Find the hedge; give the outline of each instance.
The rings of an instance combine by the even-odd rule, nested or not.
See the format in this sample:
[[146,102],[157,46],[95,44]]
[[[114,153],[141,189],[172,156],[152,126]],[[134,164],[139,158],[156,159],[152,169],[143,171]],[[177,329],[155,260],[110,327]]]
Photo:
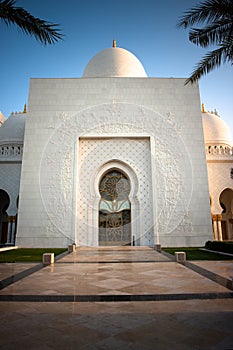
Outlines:
[[207,241],[205,244],[205,248],[210,250],[222,252],[233,254],[233,242],[219,241]]

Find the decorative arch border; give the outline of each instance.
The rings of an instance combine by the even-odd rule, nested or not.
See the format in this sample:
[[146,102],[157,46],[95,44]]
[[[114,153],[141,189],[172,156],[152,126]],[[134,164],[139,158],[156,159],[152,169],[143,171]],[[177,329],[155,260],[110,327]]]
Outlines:
[[115,159],[104,163],[97,168],[90,180],[91,201],[90,206],[92,209],[89,213],[88,221],[93,223],[93,225],[89,225],[89,229],[88,236],[93,238],[93,245],[98,246],[99,242],[99,204],[101,197],[99,191],[99,184],[101,179],[109,170],[113,169],[117,169],[121,171],[129,178],[130,184],[130,191],[129,198],[131,205],[131,228],[132,232],[131,237],[131,244],[133,243],[133,239],[139,246],[140,244],[140,205],[138,198],[139,185],[137,176],[134,170],[129,165],[122,161],[117,159]]
[[[11,195],[11,193],[5,189],[1,187],[0,190],[0,192],[3,192],[6,196],[8,207],[7,205],[6,211],[6,215],[4,221],[3,219],[4,216],[1,212],[0,215],[0,224],[1,226],[3,222],[7,222],[7,236],[5,244],[10,245],[14,245],[15,243],[16,226],[17,222],[17,212],[12,215],[11,211],[13,206],[12,202],[13,202]],[[2,230],[0,230],[0,243],[4,243],[2,241]]]
[[[55,233],[59,231],[69,241],[78,241],[78,227],[77,210],[79,194],[79,183],[72,184],[79,172],[78,163],[78,139],[85,137],[119,137],[142,136],[151,138],[151,159],[158,172],[154,183],[156,194],[155,198],[159,198],[161,204],[156,213],[156,224],[161,237],[169,236],[181,231],[191,234],[192,230],[192,224],[189,209],[193,188],[193,179],[192,160],[181,134],[182,129],[171,112],[162,115],[157,111],[141,105],[131,103],[120,102],[116,103],[104,103],[85,108],[72,115],[62,112],[59,125],[52,125],[47,127],[53,129],[47,143],[44,148],[41,158],[39,174],[39,188],[42,202],[49,220],[44,221],[44,227],[49,232]],[[75,158],[76,165],[72,172],[65,172],[63,180],[63,168],[67,168],[65,162],[66,156],[70,152],[70,165]],[[89,238],[93,228],[92,208],[88,208],[87,218],[89,223],[87,234]],[[157,181],[157,177],[162,179],[162,183]],[[64,182],[68,191],[64,191]],[[63,220],[69,216],[71,220]],[[125,118],[122,124],[122,114]]]
[[7,195],[8,203],[9,201],[8,206],[6,210],[6,213],[9,215],[7,212],[11,205],[11,203],[12,199],[11,199],[10,195],[7,190],[2,187],[0,187],[0,192],[3,192]]
[[[218,202],[221,207],[220,202],[220,198],[222,194],[225,190],[230,190],[233,194],[233,188],[231,187],[226,187],[224,188],[219,192],[218,197]],[[231,212],[233,212],[233,201],[231,204]],[[223,212],[223,209],[222,210]]]

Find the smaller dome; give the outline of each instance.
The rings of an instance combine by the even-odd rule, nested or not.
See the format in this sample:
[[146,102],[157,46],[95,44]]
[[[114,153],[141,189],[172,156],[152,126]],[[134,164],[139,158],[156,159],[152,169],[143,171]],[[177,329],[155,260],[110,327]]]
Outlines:
[[122,48],[114,47],[112,48],[108,48],[103,50],[98,53],[90,60],[85,69],[83,75],[84,78],[95,77],[147,77],[146,73],[143,66],[136,56],[127,50]]
[[17,114],[12,114],[4,123],[1,127],[0,130],[0,143],[7,143],[18,142],[23,143],[24,139],[24,134],[26,118],[26,113],[19,113]]
[[206,112],[202,114],[202,120],[203,124],[204,134],[205,143],[208,144],[212,144],[219,145],[221,144],[228,145],[232,146],[232,138],[230,129],[224,120],[223,120],[217,115],[212,113]]

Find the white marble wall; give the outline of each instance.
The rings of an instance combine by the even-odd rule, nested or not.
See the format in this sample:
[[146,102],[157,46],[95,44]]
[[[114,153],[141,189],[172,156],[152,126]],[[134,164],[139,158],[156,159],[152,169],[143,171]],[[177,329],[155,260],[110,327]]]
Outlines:
[[[130,168],[135,175],[139,190],[138,195],[139,207],[143,200],[143,193],[147,195],[148,214],[151,210],[150,232],[148,236],[154,235],[154,242],[167,246],[203,245],[206,240],[212,239],[206,164],[198,86],[184,86],[184,79],[130,78],[82,78],[80,79],[32,79],[29,98],[29,114],[26,124],[21,186],[17,244],[24,246],[43,246],[53,247],[64,246],[83,237],[84,233],[80,228],[80,221],[85,222],[92,227],[97,227],[94,212],[96,205],[88,210],[88,216],[82,205],[82,187],[84,183],[85,167],[87,167],[86,176],[93,178],[108,161],[120,161]],[[140,144],[140,138],[148,141],[144,142],[144,156],[135,150],[133,155],[130,144]],[[81,154],[80,146],[90,138],[97,141],[91,143],[90,149]],[[81,238],[81,243],[96,244],[96,238]],[[139,234],[141,238],[145,235],[146,226],[141,225]],[[143,187],[142,172],[146,178],[147,191]],[[114,146],[116,142],[122,149],[119,153]],[[143,244],[150,244],[152,238],[148,238]],[[108,147],[103,147],[107,141]],[[92,165],[91,159],[95,160]],[[113,142],[108,141],[113,138]]]

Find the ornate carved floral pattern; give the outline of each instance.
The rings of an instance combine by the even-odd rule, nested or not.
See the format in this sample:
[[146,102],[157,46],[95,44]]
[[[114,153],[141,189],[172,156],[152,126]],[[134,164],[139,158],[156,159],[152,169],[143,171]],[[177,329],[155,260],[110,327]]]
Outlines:
[[[40,170],[40,183],[42,198],[48,214],[54,225],[70,238],[71,223],[75,220],[75,188],[77,181],[79,185],[79,199],[81,204],[78,215],[88,217],[84,203],[88,203],[90,196],[90,175],[94,168],[112,159],[118,159],[125,162],[134,168],[140,184],[139,195],[139,201],[145,208],[152,207],[152,190],[156,195],[156,201],[155,216],[158,228],[161,235],[171,234],[178,226],[185,231],[190,231],[191,223],[187,213],[192,191],[192,168],[188,152],[181,138],[180,127],[176,125],[175,119],[169,111],[169,118],[139,105],[123,103],[110,103],[91,107],[81,111],[72,117],[65,113],[61,117],[62,122],[53,132],[43,154]],[[155,223],[148,218],[152,213],[147,214],[143,209],[140,214],[143,222],[143,233],[150,231],[149,226],[153,227]],[[92,137],[92,142],[86,143],[85,150],[80,152],[78,139]],[[113,145],[109,151],[102,143],[107,142],[112,145],[121,139],[121,150],[117,153]],[[152,178],[151,169],[152,163],[155,170],[153,175],[155,178],[156,188],[152,189]],[[150,144],[139,137],[151,137],[154,142]],[[80,232],[81,238],[86,235],[85,224]],[[138,151],[140,147],[144,150],[138,160]],[[137,145],[131,152],[131,148],[133,144]],[[152,240],[150,232],[147,240]],[[91,162],[95,157],[95,165]],[[75,168],[78,163],[79,167]]]
[[99,190],[102,198],[108,200],[112,201],[115,200],[122,200],[128,197],[130,190],[129,182],[125,175],[119,171],[113,170],[112,171],[107,173],[103,178],[100,183]]

